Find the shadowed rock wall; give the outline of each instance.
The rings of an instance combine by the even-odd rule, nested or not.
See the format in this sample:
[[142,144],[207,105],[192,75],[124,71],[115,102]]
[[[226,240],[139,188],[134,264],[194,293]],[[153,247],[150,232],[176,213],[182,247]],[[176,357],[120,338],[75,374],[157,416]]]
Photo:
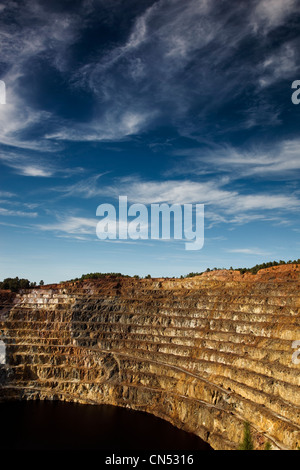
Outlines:
[[55,399],[100,404],[111,404],[146,411],[169,421],[180,428],[197,434],[215,449],[236,449],[243,437],[244,421],[250,422],[256,449],[263,449],[266,441],[270,442],[273,449],[296,449],[300,444],[300,366],[292,362],[292,342],[300,339],[299,306],[300,267],[287,265],[264,270],[255,275],[226,271],[218,271],[187,279],[159,279],[105,278],[93,281],[71,282],[32,289],[19,294],[0,291],[0,338],[5,344],[5,364],[0,365],[0,399]]

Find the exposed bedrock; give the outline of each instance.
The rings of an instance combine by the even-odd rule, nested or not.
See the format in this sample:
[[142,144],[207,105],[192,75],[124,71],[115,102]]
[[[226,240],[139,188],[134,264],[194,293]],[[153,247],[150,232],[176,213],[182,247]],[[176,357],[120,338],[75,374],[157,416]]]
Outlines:
[[275,449],[297,449],[300,445],[300,365],[292,357],[295,350],[291,348],[294,341],[300,340],[299,307],[300,266],[286,265],[263,270],[256,275],[225,271],[217,271],[186,279],[142,279],[106,277],[98,280],[71,282],[31,289],[18,294],[0,291],[0,355],[3,363],[0,367],[0,399],[54,399],[99,404],[110,404],[146,411],[169,421],[178,427],[196,434],[216,449],[236,449],[243,438],[244,423],[249,421],[256,449],[263,449],[267,441]]

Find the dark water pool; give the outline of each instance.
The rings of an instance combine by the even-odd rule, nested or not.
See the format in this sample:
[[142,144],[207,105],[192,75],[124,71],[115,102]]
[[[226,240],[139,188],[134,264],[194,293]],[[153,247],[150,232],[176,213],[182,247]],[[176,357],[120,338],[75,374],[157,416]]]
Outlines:
[[0,403],[0,450],[135,450],[211,450],[209,446],[195,435],[180,430],[163,420],[146,413],[116,407],[108,405],[86,405],[62,402],[27,401],[22,402],[14,402]]

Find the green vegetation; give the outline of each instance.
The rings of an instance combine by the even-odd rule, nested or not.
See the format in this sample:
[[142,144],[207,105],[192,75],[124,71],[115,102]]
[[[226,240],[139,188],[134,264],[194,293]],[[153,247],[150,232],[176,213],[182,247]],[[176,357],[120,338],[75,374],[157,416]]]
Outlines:
[[199,273],[201,272],[197,273],[199,272],[192,272],[190,273],[185,276],[181,276],[181,279],[193,277],[198,276],[203,274],[203,272]]
[[[236,268],[230,267],[229,270],[238,271],[242,274],[246,273],[257,274],[258,270],[265,269],[271,267],[280,265],[293,264],[300,264],[300,259],[292,261],[292,260],[286,261],[275,261],[259,264],[256,265],[250,268]],[[131,277],[135,279],[141,279],[143,276],[135,275],[131,276],[120,273],[91,273],[80,276],[80,278],[74,278],[69,281],[76,281],[88,279],[95,279],[107,277],[107,276],[119,278],[122,277]],[[191,272],[186,275],[181,275],[180,279],[188,278],[197,276],[201,276],[205,272],[211,272],[219,270],[227,270],[229,269],[223,268],[219,268],[215,267],[211,269],[207,267],[206,271],[198,272]],[[146,279],[150,279],[153,277],[149,274],[144,277]]]
[[110,277],[118,278],[123,277],[130,277],[132,276],[121,274],[123,273],[104,273],[94,272],[96,273],[91,273],[82,275],[80,278],[76,278],[69,280],[72,281],[80,281],[88,279],[99,279],[104,278],[109,276]]
[[[254,446],[251,434],[251,431],[249,422],[245,422],[244,425],[244,431],[243,440],[240,444],[238,450],[254,450]],[[272,450],[272,446],[270,442],[266,441],[264,446],[264,450]]]
[[281,260],[277,262],[277,261],[268,262],[266,263],[258,264],[251,268],[240,268],[237,270],[239,270],[241,274],[248,272],[250,272],[252,274],[257,274],[257,273],[259,270],[268,268],[281,265],[294,264],[300,264],[300,259],[296,260],[293,260],[295,261],[290,260],[286,262],[286,261]]
[[31,282],[27,279],[20,279],[17,277],[13,278],[7,278],[0,282],[0,289],[6,290],[10,290],[13,292],[17,292],[21,289],[26,289],[37,286],[35,282]]
[[[7,278],[0,282],[0,289],[16,292],[22,289],[26,289],[36,287],[36,282],[31,282],[27,279],[13,278]],[[292,261],[293,260],[285,261],[281,260],[279,261],[275,261],[258,264],[250,268],[234,268],[230,267],[229,270],[234,271],[238,271],[242,274],[246,273],[257,274],[260,270],[281,265],[295,264],[300,266],[300,259]],[[89,279],[99,279],[107,277],[117,278],[115,279],[124,278],[142,279],[142,276],[136,275],[131,276],[120,273],[104,273],[96,272],[92,273],[84,274],[80,277],[75,278],[68,281],[62,281],[60,283],[72,281],[74,282]],[[186,275],[181,275],[180,279],[188,278],[197,276],[201,276],[205,272],[211,272],[219,270],[227,270],[229,269],[213,267],[213,269],[207,268],[206,271],[200,272],[192,272]],[[152,279],[152,275],[148,274],[143,278],[148,279]],[[38,286],[43,286],[45,281],[41,280]]]
[[[123,274],[121,273],[113,273],[115,272],[107,273],[101,273],[97,272],[95,273],[91,273],[82,275],[79,279],[78,277],[70,280],[68,281],[80,281],[88,279],[99,279],[107,277],[112,277],[117,279],[120,278],[128,278],[141,279],[142,277],[138,275],[137,274],[132,276]],[[149,274],[145,276],[145,279],[150,279],[153,277]]]
[[250,424],[247,422],[245,422],[244,425],[244,433],[243,440],[239,447],[239,450],[254,450],[254,447],[251,435]]
[[[264,269],[272,267],[281,265],[296,264],[300,264],[300,259],[296,260],[292,260],[286,261],[281,260],[279,261],[275,261],[259,264],[256,265],[250,268],[232,268],[232,267],[228,270],[238,271],[242,274],[247,273],[256,274],[262,269]],[[202,275],[204,272],[191,272],[185,276],[181,276],[181,278],[185,278],[197,276]],[[213,269],[207,268],[205,272],[208,272],[216,271],[222,269],[222,270],[226,270],[226,268],[218,268],[214,267]]]
[[272,450],[272,446],[270,442],[268,441],[265,443],[264,450]]

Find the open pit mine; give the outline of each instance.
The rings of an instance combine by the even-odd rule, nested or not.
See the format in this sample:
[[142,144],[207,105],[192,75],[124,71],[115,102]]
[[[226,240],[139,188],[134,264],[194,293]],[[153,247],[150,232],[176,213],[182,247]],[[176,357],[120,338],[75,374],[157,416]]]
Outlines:
[[196,434],[216,450],[236,450],[242,440],[245,423],[249,423],[255,450],[264,449],[267,442],[272,449],[295,450],[300,447],[300,367],[295,346],[300,339],[299,307],[300,265],[285,265],[262,270],[255,275],[222,270],[182,279],[140,279],[108,276],[95,280],[86,280],[32,288],[16,293],[0,290],[0,400],[58,400],[92,404],[109,404],[147,412],[169,421],[177,427]]

